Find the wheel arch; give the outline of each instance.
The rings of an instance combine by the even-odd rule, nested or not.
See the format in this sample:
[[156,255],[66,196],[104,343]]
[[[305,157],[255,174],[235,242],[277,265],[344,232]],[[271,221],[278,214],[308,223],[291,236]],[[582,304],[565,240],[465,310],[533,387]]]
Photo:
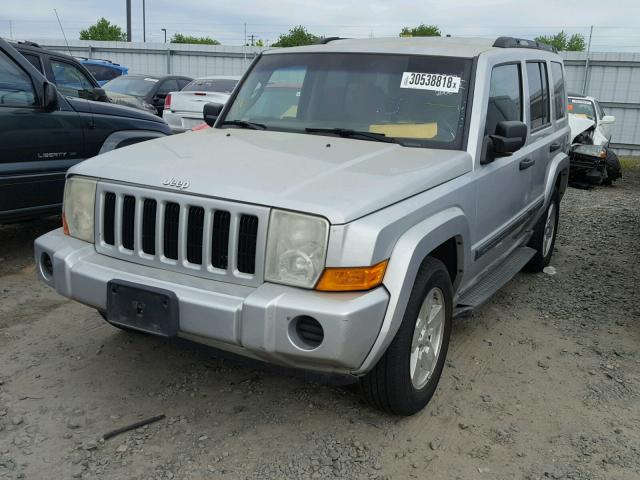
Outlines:
[[143,141],[167,136],[166,134],[160,131],[146,130],[121,130],[110,134],[104,141],[98,154],[102,154],[116,149],[121,147],[123,143],[129,145]]
[[400,237],[393,248],[383,283],[390,295],[389,303],[381,329],[374,345],[358,371],[353,373],[364,374],[375,365],[393,339],[402,321],[416,276],[422,264],[427,257],[436,258],[444,263],[450,275],[454,273],[452,280],[454,292],[461,284],[465,269],[470,263],[470,229],[467,218],[460,207],[450,207],[413,226]]

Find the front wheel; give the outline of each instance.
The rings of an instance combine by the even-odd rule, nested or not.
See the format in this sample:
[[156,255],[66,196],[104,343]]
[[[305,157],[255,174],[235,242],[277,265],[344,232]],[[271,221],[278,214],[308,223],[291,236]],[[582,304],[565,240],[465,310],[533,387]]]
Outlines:
[[529,242],[528,246],[536,250],[535,254],[524,268],[532,272],[539,272],[549,265],[554,250],[559,218],[559,192],[554,188],[551,199],[546,211],[538,221],[534,228],[534,232]]
[[417,413],[428,403],[435,391],[443,369],[449,343],[452,322],[453,296],[451,281],[445,265],[437,259],[427,257],[421,266],[417,275],[400,328],[384,355],[373,369],[360,382],[365,397],[370,404],[389,413],[408,416]]

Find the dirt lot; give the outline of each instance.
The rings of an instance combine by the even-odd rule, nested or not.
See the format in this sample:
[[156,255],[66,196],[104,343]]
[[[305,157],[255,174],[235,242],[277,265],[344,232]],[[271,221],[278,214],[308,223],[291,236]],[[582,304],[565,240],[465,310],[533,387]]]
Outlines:
[[[33,238],[57,226],[56,219],[0,228],[0,446],[0,478],[53,479],[279,479],[283,478],[578,479],[640,479],[640,271],[640,169],[629,173],[614,187],[587,191],[570,189],[563,204],[554,275],[521,273],[473,317],[456,321],[448,361],[436,396],[426,410],[410,419],[388,417],[364,405],[356,388],[256,364],[221,358],[219,352],[197,346],[121,332],[104,323],[96,312],[64,299],[37,282],[31,257]],[[109,430],[156,414],[165,414],[167,419],[104,442],[96,440]]]

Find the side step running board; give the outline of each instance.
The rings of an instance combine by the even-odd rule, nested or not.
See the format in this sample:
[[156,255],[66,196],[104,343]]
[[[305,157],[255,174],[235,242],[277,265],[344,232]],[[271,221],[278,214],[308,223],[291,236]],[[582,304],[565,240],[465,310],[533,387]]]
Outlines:
[[454,317],[463,315],[469,313],[487,301],[495,292],[501,288],[521,270],[536,253],[534,249],[527,247],[520,247],[515,250],[496,268],[486,275],[475,285],[461,296],[453,313]]

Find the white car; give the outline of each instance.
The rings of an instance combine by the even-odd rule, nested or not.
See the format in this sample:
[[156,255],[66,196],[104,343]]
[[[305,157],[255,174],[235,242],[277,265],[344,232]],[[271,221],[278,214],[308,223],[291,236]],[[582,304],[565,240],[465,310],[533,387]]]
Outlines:
[[225,104],[239,80],[240,76],[208,76],[194,80],[178,92],[171,92],[166,99],[162,116],[174,132],[183,132],[191,129],[203,123],[203,109],[205,104],[211,102]]
[[600,103],[593,97],[578,95],[568,95],[569,124],[571,131],[571,179],[573,185],[589,185],[610,184],[621,176],[621,170],[618,157],[609,147],[611,139],[611,127],[615,122],[615,117],[611,115],[606,115]]

